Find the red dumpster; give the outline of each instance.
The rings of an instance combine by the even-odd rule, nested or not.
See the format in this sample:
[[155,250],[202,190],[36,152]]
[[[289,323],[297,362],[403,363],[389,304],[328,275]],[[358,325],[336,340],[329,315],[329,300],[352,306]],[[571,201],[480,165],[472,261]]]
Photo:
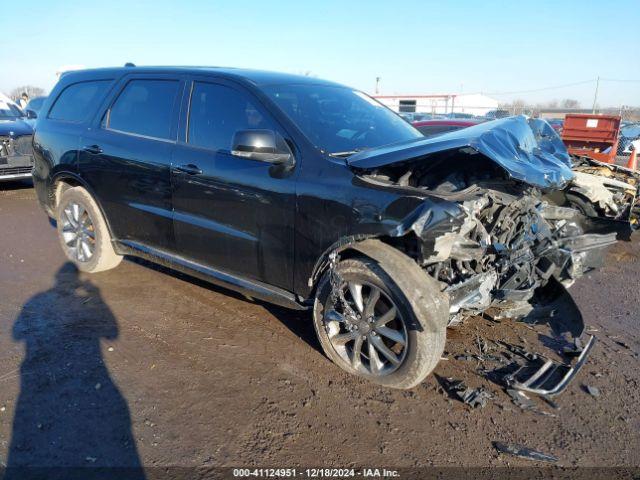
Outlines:
[[562,139],[570,154],[589,157],[595,160],[607,163],[614,163],[618,144],[618,135],[621,117],[612,115],[566,114],[562,134]]

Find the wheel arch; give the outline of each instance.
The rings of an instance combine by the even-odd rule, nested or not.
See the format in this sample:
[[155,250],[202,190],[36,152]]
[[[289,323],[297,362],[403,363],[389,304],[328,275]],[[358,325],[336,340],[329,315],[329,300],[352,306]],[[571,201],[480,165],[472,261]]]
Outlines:
[[421,290],[410,283],[415,281],[419,285],[423,285],[434,293],[434,301],[439,304],[436,308],[442,308],[449,312],[449,298],[442,290],[440,283],[425,272],[412,257],[393,244],[394,238],[390,237],[349,237],[340,241],[332,248],[327,251],[316,264],[313,275],[309,278],[309,283],[312,288],[310,296],[314,296],[321,279],[325,272],[331,268],[333,258],[347,259],[357,257],[365,257],[375,262],[388,271],[392,263],[394,268],[400,268],[408,273],[405,278],[395,280],[403,290],[412,292],[421,298]]
[[313,299],[321,277],[331,267],[331,257],[334,255],[339,255],[341,259],[352,258],[358,256],[365,256],[370,257],[374,254],[372,245],[382,244],[389,248],[397,250],[406,256],[411,259],[411,254],[417,250],[419,242],[415,235],[408,235],[404,237],[395,237],[380,235],[350,235],[342,238],[335,242],[322,253],[315,263],[312,272],[307,281],[307,285],[310,289],[308,296]]
[[52,178],[49,194],[52,201],[52,206],[54,213],[57,209],[59,200],[64,191],[70,188],[81,187],[87,191],[96,204],[104,220],[112,239],[114,239],[113,231],[109,220],[100,201],[91,187],[78,175],[72,172],[66,171],[61,171]]

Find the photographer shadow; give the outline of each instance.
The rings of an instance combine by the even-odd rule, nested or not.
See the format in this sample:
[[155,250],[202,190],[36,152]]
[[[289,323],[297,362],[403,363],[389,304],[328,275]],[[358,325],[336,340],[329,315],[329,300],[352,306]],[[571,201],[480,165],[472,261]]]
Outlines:
[[101,339],[114,340],[118,335],[117,322],[109,308],[103,301],[98,288],[91,283],[81,279],[75,266],[67,262],[56,274],[54,287],[32,297],[23,307],[13,326],[13,339],[25,343],[25,352],[20,371],[20,391],[16,406],[4,480],[31,478],[116,478],[137,479],[145,478],[132,431],[130,415],[126,401],[111,378],[102,356]]

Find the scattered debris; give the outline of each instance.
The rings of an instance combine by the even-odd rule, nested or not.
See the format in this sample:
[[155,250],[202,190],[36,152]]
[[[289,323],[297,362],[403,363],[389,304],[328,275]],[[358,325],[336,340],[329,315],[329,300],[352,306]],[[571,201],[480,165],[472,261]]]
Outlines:
[[524,410],[527,409],[532,409],[535,407],[535,403],[527,396],[522,392],[518,390],[512,389],[507,389],[507,393],[511,398],[514,404]]
[[489,391],[487,391],[483,386],[475,389],[467,386],[462,380],[454,380],[452,377],[442,381],[441,382],[449,394],[458,398],[464,403],[474,408],[478,407],[483,408],[492,397]]
[[575,338],[573,345],[563,347],[562,353],[566,356],[572,357],[580,355],[584,349],[584,347],[580,338]]
[[96,389],[94,390],[100,390],[102,385],[100,385],[102,384],[98,382],[98,384],[97,382],[94,388]]
[[614,339],[613,341],[618,345],[626,349],[630,349],[631,348],[628,344],[623,341]]
[[474,355],[467,355],[460,354],[458,355],[454,356],[455,360],[469,361],[478,360],[478,357]]
[[525,359],[530,361],[534,361],[538,360],[540,356],[537,353],[528,351],[524,347],[517,345],[510,344],[500,340],[500,344],[504,346],[508,351],[517,355]]
[[600,392],[598,388],[593,386],[587,385],[583,385],[584,390],[590,395],[593,397],[597,398],[600,396]]
[[489,345],[485,339],[476,334],[476,344],[478,348],[479,352],[481,356],[487,353],[491,350],[490,349]]
[[108,347],[108,351],[111,352],[115,351],[114,350],[114,348],[112,347]]
[[530,460],[548,462],[557,462],[558,458],[552,455],[543,453],[518,444],[507,444],[500,442],[493,442],[493,446],[499,452]]
[[85,459],[87,462],[94,463],[98,460],[96,459],[98,458],[94,457],[87,456]]

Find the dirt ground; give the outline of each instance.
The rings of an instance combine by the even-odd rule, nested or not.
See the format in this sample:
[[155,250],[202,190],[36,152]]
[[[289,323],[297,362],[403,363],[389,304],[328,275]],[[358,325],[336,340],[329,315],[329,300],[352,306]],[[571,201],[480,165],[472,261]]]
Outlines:
[[[254,466],[265,467],[320,466],[510,466],[533,465],[530,461],[497,453],[491,442],[516,442],[556,456],[561,466],[640,466],[640,311],[638,307],[639,239],[613,247],[604,268],[578,281],[571,291],[590,330],[599,339],[586,365],[565,393],[556,398],[557,409],[534,397],[538,410],[524,411],[513,404],[501,386],[486,378],[481,369],[500,366],[453,358],[460,353],[477,353],[477,338],[508,341],[553,356],[545,328],[512,321],[497,323],[480,319],[449,331],[446,353],[433,375],[412,391],[386,390],[345,374],[322,355],[307,314],[250,301],[238,295],[139,261],[126,260],[115,270],[90,276],[78,273],[65,262],[54,229],[36,203],[29,183],[0,185],[0,465]],[[444,393],[436,377],[461,379],[473,387],[484,386],[494,395],[485,408],[473,409]],[[585,391],[586,384],[598,388],[601,395],[593,397]]]

